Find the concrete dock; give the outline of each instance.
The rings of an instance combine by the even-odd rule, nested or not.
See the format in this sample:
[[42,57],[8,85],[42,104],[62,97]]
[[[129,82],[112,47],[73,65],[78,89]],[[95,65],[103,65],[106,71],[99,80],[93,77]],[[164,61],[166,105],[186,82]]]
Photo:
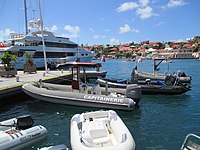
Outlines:
[[[0,104],[5,103],[6,101],[9,97],[13,97],[16,95],[21,93],[22,95],[22,88],[21,90],[22,85],[28,82],[30,82],[39,81],[40,79],[45,82],[55,83],[59,83],[70,82],[71,76],[71,71],[47,71],[49,72],[41,71],[37,71],[37,73],[33,73],[31,74],[25,73],[22,71],[17,71],[17,75],[14,77],[10,77],[8,78],[4,77],[0,77]],[[106,71],[86,71],[87,77],[89,77],[87,78],[100,76],[105,77],[106,73]]]

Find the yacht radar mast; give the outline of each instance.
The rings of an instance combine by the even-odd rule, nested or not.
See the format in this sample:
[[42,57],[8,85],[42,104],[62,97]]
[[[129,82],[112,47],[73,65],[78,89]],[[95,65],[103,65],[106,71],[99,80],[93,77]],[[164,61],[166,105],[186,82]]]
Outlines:
[[28,30],[27,19],[27,13],[26,0],[24,0],[24,4],[25,18],[25,34],[27,35],[28,34]]

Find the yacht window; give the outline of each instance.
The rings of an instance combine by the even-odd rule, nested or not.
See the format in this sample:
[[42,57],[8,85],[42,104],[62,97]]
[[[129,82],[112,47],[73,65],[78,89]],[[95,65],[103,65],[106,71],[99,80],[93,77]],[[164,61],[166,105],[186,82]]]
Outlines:
[[84,56],[84,54],[81,54],[81,56]]
[[75,53],[71,52],[67,52],[66,55],[67,56],[75,56]]
[[84,54],[87,56],[88,56],[88,53]]
[[35,52],[33,56],[33,58],[43,58],[44,57],[43,52]]
[[[69,52],[68,53],[64,52],[46,52],[46,57],[49,58],[65,58],[67,56],[75,56],[75,53]],[[43,58],[44,56],[43,52],[36,52],[33,57],[36,58]]]
[[76,48],[77,46],[77,44],[71,44],[61,43],[49,42],[45,42],[45,46],[47,47],[51,47],[64,48]]

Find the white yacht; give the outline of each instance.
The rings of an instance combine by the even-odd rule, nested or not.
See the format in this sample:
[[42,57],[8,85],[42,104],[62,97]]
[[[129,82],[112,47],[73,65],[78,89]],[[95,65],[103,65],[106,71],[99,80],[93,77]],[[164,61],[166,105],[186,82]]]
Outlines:
[[[70,61],[75,61],[76,59],[80,59],[80,61],[91,62],[92,58],[97,54],[90,51],[80,47],[75,43],[69,40],[69,38],[55,36],[52,32],[48,31],[43,31],[45,45],[46,59],[48,67],[51,67],[61,63],[64,63]],[[6,51],[17,56],[18,57],[18,61],[14,64],[16,67],[16,69],[23,69],[23,66],[26,60],[25,53],[25,52],[32,53],[33,55],[33,60],[36,65],[37,68],[43,68],[45,67],[44,60],[44,55],[42,39],[42,35],[41,31],[38,30],[38,31],[27,34],[26,35],[22,34],[11,34],[11,38],[9,40],[9,45],[5,46],[6,47],[1,46],[0,51],[1,55]]]
[[[25,34],[21,34],[11,33],[11,38],[10,38],[8,43],[4,43],[0,42],[0,56],[4,54],[7,51],[12,54],[16,55],[18,58],[17,62],[13,63],[14,66],[15,64],[16,69],[21,70],[26,61],[25,52],[32,53],[33,55],[33,60],[36,65],[36,68],[43,68],[47,69],[46,67],[46,63],[49,68],[61,63],[65,63],[65,62],[78,60],[84,62],[91,62],[92,58],[97,54],[90,51],[80,47],[75,43],[69,40],[69,38],[55,36],[52,32],[44,30],[43,28],[43,24],[41,12],[41,8],[39,8],[40,10],[40,18],[37,22],[35,21],[30,21],[28,25],[32,28],[37,28],[36,32],[28,32],[27,13],[26,0],[24,0],[24,7],[25,13],[24,11],[25,21]],[[40,0],[38,3],[40,7]],[[43,45],[44,43],[45,47],[44,49]],[[44,52],[46,54],[46,58],[44,54]]]

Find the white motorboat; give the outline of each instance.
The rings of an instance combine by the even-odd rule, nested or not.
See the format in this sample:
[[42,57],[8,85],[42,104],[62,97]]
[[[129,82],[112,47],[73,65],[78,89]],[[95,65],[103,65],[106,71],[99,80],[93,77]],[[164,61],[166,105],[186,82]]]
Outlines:
[[30,145],[45,138],[47,134],[47,132],[46,128],[40,125],[36,126],[31,126],[33,125],[33,121],[31,117],[32,116],[27,115],[26,116],[22,116],[4,121],[0,122],[0,149],[3,150],[18,150]]
[[135,142],[130,132],[119,116],[118,116],[116,112],[112,110],[107,110],[109,111],[98,111],[90,112],[79,114],[74,115],[71,120],[70,138],[71,144],[72,149],[77,150],[95,150],[99,149],[104,150],[131,150],[135,149]]
[[188,134],[185,138],[181,147],[181,150],[200,150],[200,136],[199,136],[195,134]]
[[[85,68],[93,68],[100,67],[100,63],[88,62],[69,62],[64,65],[69,65],[72,69],[72,75],[73,79],[72,80],[71,85],[64,85],[47,83],[39,82],[33,82],[27,83],[22,86],[23,91],[30,96],[36,99],[54,103],[71,105],[89,107],[95,107],[99,108],[129,110],[133,110],[135,106],[136,102],[138,102],[141,98],[141,89],[138,85],[134,84],[130,85],[125,89],[121,89],[121,91],[111,88],[104,88],[97,85],[89,86],[86,82],[86,75]],[[80,76],[80,70],[83,69],[83,74],[85,82],[82,82]],[[113,92],[116,91],[117,93]],[[75,72],[76,69],[76,74]]]

